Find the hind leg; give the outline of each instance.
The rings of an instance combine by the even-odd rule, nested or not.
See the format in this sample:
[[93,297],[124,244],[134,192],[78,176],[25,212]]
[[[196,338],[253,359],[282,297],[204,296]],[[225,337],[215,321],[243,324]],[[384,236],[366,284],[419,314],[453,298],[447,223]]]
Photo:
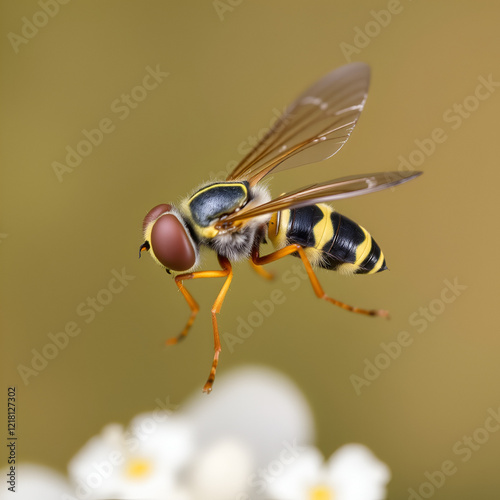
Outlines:
[[303,247],[297,244],[292,244],[265,256],[260,256],[258,247],[254,249],[251,256],[253,263],[260,266],[280,259],[290,254],[298,253],[307,273],[316,296],[348,311],[371,316],[389,317],[388,311],[382,310],[369,310],[349,305],[328,296],[324,291],[308,259]]

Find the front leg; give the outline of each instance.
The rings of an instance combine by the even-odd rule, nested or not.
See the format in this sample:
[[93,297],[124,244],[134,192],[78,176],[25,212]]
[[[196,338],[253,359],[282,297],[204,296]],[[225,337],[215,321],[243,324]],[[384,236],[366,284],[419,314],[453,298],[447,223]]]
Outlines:
[[190,279],[209,278],[225,276],[224,271],[199,271],[201,272],[187,273],[177,275],[174,279],[177,286],[191,309],[191,314],[182,332],[177,336],[166,340],[165,345],[173,345],[184,339],[192,326],[199,310],[199,306],[188,290],[184,287],[183,281]]
[[216,316],[219,312],[232,279],[232,267],[228,259],[222,256],[218,256],[219,263],[222,268],[221,270],[205,271],[181,274],[175,277],[176,284],[186,300],[191,310],[191,314],[189,319],[181,333],[177,336],[167,340],[165,344],[170,345],[175,344],[186,337],[189,330],[192,325],[199,310],[199,306],[187,289],[183,286],[183,281],[190,279],[209,278],[226,277],[226,280],[212,308],[212,320],[214,335],[214,357],[209,377],[203,389],[204,392],[210,392],[214,381],[221,346]]
[[216,369],[218,364],[219,354],[221,350],[221,346],[216,315],[219,313],[233,277],[232,267],[228,259],[219,255],[218,258],[220,264],[223,269],[220,272],[222,276],[226,276],[225,282],[214,303],[211,311],[214,337],[214,357],[209,376],[202,392],[211,393],[213,383],[215,379]]
[[191,314],[184,328],[178,336],[167,339],[165,343],[167,345],[172,345],[177,343],[185,338],[195,320],[197,314],[199,310],[199,306],[195,300],[189,292],[183,285],[183,280],[192,279],[199,277],[205,277],[203,276],[194,276],[199,273],[187,273],[176,276],[174,279],[177,286],[181,292],[189,306],[191,310]]

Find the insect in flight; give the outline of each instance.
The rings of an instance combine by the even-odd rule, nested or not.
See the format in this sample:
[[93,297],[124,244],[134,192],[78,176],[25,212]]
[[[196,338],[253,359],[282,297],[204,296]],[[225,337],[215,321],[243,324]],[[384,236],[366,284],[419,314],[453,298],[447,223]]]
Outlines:
[[[224,180],[207,183],[182,201],[178,207],[171,204],[159,204],[148,212],[143,222],[144,241],[139,251],[149,251],[155,261],[175,276],[175,283],[190,307],[191,315],[181,333],[166,342],[173,345],[186,336],[199,310],[197,303],[184,285],[184,280],[223,277],[225,281],[211,309],[214,338],[214,356],[209,376],[202,391],[211,392],[221,349],[217,318],[233,276],[231,261],[246,260],[263,276],[271,277],[261,266],[290,255],[301,258],[316,296],[349,311],[375,316],[387,316],[387,311],[362,309],[345,304],[326,295],[315,274],[313,267],[320,267],[348,274],[373,274],[387,269],[384,256],[379,246],[366,230],[325,203],[335,200],[369,193],[401,184],[418,176],[422,172],[387,172],[351,176],[308,186],[272,199],[268,189],[260,182],[269,174],[327,159],[339,151],[349,138],[366,101],[370,74],[369,66],[363,63],[351,63],[330,72],[300,95],[287,109],[271,129]],[[204,246],[216,252],[221,269],[199,272],[200,250]],[[268,240],[273,243],[275,250],[267,255],[260,255],[260,246]]]

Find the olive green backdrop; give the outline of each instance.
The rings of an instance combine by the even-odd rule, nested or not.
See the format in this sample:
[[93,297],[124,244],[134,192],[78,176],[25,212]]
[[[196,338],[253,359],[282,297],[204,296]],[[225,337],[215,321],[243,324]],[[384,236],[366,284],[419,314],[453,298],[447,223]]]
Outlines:
[[[20,458],[61,469],[86,440],[110,421],[127,422],[134,414],[154,408],[158,397],[178,404],[204,384],[212,358],[210,308],[221,283],[215,279],[188,284],[203,309],[185,344],[166,350],[162,341],[179,332],[188,316],[188,308],[171,279],[148,258],[137,259],[143,216],[157,203],[178,201],[200,183],[227,171],[300,91],[327,72],[351,60],[369,62],[373,72],[368,101],[358,125],[345,148],[331,160],[274,176],[273,194],[314,182],[352,174],[419,166],[425,176],[399,188],[337,203],[335,207],[367,228],[382,247],[391,271],[374,276],[345,278],[330,272],[318,272],[326,291],[338,299],[364,307],[387,308],[391,313],[391,321],[350,314],[316,299],[305,279],[291,280],[295,258],[275,264],[276,281],[266,283],[245,264],[239,264],[219,321],[224,336],[219,375],[246,362],[270,365],[289,375],[307,395],[317,420],[318,445],[327,455],[350,440],[366,444],[392,469],[389,498],[405,498],[446,462],[453,461],[454,471],[432,498],[497,498],[499,487],[500,419],[498,297],[498,216],[500,77],[499,6],[493,2],[341,1],[292,1],[260,2],[223,0],[219,2],[139,1],[1,2],[1,223],[2,387],[17,386]],[[278,294],[282,301],[265,317],[258,309]],[[206,269],[216,265],[213,255],[206,257]]]

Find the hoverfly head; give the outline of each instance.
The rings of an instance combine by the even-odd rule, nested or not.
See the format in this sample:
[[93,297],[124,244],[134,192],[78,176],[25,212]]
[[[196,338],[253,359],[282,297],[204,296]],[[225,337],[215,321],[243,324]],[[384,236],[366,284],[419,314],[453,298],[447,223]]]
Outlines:
[[165,267],[167,271],[185,272],[194,267],[197,263],[199,254],[198,249],[190,234],[186,224],[176,209],[171,204],[161,204],[156,206],[148,212],[143,221],[143,229],[145,242],[140,246],[140,256],[143,250],[149,251],[156,262]]

